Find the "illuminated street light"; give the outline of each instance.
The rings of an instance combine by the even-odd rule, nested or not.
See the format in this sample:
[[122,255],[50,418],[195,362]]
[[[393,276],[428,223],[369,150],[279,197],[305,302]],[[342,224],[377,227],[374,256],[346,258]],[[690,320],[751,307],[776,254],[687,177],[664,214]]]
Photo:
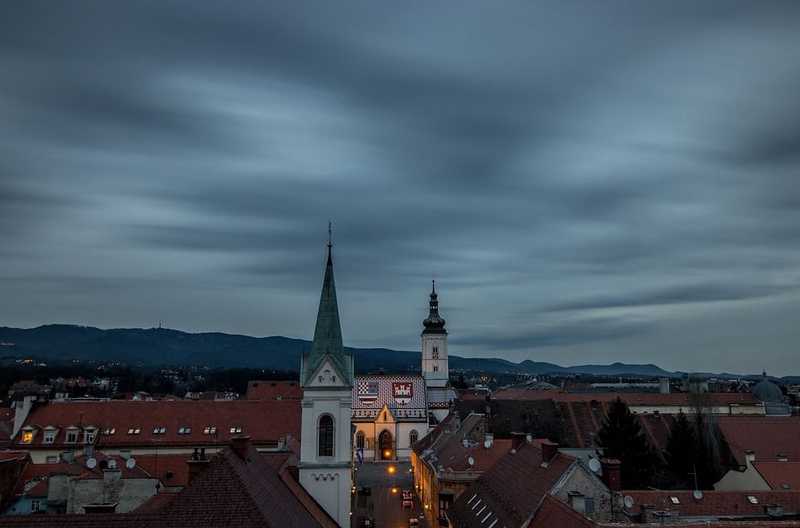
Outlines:
[[389,474],[394,474],[396,471],[396,467],[392,465],[388,466],[387,470]]

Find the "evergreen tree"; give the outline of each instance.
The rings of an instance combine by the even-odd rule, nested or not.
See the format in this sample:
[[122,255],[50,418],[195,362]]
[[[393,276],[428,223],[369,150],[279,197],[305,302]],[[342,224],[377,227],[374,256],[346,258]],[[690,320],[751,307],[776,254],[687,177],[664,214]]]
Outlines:
[[693,466],[695,461],[697,437],[693,426],[683,412],[680,412],[676,418],[675,422],[671,429],[666,448],[666,458],[669,469],[680,479],[685,482],[690,481],[690,474],[694,471]]
[[631,413],[626,404],[618,398],[610,406],[608,414],[597,436],[598,443],[604,450],[604,456],[608,458],[615,458],[621,460],[621,474],[623,488],[643,488],[647,486],[655,474],[656,466],[656,458],[648,444],[638,419]]

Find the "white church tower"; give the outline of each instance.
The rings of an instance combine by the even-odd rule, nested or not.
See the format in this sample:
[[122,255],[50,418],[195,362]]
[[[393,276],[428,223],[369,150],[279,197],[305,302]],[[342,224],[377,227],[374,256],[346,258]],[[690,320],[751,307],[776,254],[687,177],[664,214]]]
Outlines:
[[448,384],[449,376],[447,342],[447,332],[445,328],[445,320],[440,317],[438,309],[438,296],[435,289],[435,281],[433,281],[429,304],[430,308],[429,315],[423,322],[424,329],[421,334],[422,344],[422,372],[426,385],[430,389],[443,388]]
[[350,527],[352,472],[352,441],[351,422],[354,367],[352,354],[345,351],[343,345],[334,280],[331,250],[332,246],[329,238],[327,260],[317,320],[312,345],[301,357],[300,383],[304,390],[302,404],[301,449],[299,471],[300,483],[341,527]]

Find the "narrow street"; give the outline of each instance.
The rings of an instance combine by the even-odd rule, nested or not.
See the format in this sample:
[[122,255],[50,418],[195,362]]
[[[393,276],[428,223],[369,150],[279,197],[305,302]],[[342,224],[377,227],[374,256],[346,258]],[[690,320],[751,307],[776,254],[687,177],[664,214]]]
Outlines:
[[[364,519],[370,518],[374,520],[373,526],[380,528],[409,528],[409,518],[418,517],[420,527],[427,527],[419,502],[413,491],[413,479],[409,463],[393,462],[370,462],[357,465],[356,478],[356,486],[358,491],[355,498],[352,527],[359,528],[363,526]],[[402,490],[411,490],[413,498],[413,508],[402,508]]]

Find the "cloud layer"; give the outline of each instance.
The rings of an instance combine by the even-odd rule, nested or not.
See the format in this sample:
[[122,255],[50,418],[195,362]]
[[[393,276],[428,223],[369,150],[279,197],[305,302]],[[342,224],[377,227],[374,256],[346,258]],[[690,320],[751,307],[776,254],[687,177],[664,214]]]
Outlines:
[[431,276],[441,284],[442,306],[457,354],[573,363],[613,361],[655,362],[670,369],[800,372],[796,359],[800,237],[800,22],[800,4],[751,0],[746,2],[622,2],[599,9],[593,2],[509,3],[499,9],[480,2],[402,5],[316,2],[221,5],[213,2],[59,3],[29,2],[6,8],[0,23],[0,306],[0,324],[29,326],[50,322],[147,327],[159,320],[182,329],[309,337],[313,329],[328,219],[335,223],[336,269],[346,341],[352,345],[416,348]]

